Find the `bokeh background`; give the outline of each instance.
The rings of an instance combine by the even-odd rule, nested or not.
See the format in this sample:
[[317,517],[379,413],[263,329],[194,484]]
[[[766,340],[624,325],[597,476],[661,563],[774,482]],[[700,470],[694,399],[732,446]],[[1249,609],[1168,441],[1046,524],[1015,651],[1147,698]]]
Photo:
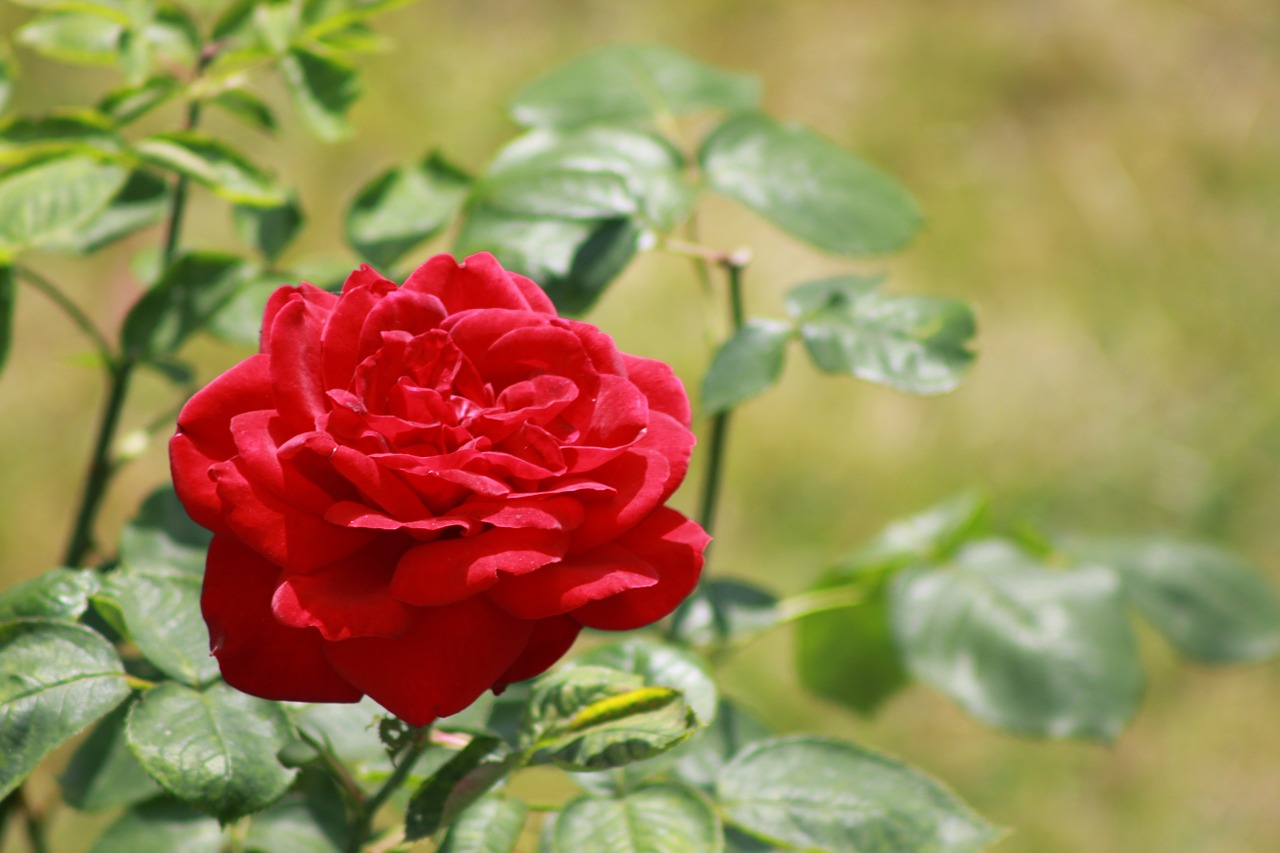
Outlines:
[[[981,321],[979,364],[957,393],[923,400],[815,373],[795,349],[781,386],[745,407],[733,425],[726,496],[711,570],[794,592],[888,521],[972,486],[989,491],[996,516],[1066,531],[1183,533],[1228,544],[1280,580],[1280,5],[1270,0],[460,0],[425,0],[377,19],[392,49],[364,61],[365,95],[354,110],[352,140],[325,146],[298,129],[277,86],[263,87],[287,119],[278,140],[219,124],[299,188],[311,225],[285,260],[316,255],[353,262],[340,237],[344,207],[369,177],[434,148],[474,170],[515,132],[502,103],[525,80],[580,52],[614,41],[661,41],[725,67],[761,75],[769,112],[810,124],[898,176],[919,199],[929,223],[911,249],[892,259],[852,265],[803,246],[728,203],[709,202],[702,214],[705,243],[754,251],[747,279],[749,314],[780,317],[782,292],[798,282],[845,269],[887,270],[897,291],[954,295],[973,301]],[[790,637],[782,629],[739,651],[725,666],[728,688],[777,729],[833,733],[897,755],[946,781],[985,816],[1016,831],[996,849],[1009,853],[1262,853],[1280,846],[1280,664],[1215,670],[1183,665],[1148,631],[1142,637],[1151,680],[1135,724],[1112,746],[1027,740],[984,729],[925,687],[909,688],[868,721],[806,696],[790,674]],[[84,340],[34,291],[22,290],[14,355],[0,385],[0,587],[37,575],[59,560],[101,392]],[[642,256],[588,317],[614,335],[623,349],[671,361],[692,388],[708,362],[704,309],[687,261]],[[113,328],[137,292],[128,264],[145,237],[87,264],[50,256],[32,260]],[[95,97],[115,82],[97,70],[66,69],[15,48],[21,68],[16,107],[34,112]],[[161,441],[119,479],[101,530],[106,538],[166,474]],[[188,246],[224,247],[234,243],[223,204],[199,196],[187,234]],[[171,391],[150,377],[136,387],[130,424],[137,427],[172,405]],[[246,353],[205,341],[190,348],[206,379]],[[58,851],[84,849],[74,822],[54,833]],[[5,33],[26,17],[8,4],[0,9]],[[13,832],[4,851],[22,849]]]

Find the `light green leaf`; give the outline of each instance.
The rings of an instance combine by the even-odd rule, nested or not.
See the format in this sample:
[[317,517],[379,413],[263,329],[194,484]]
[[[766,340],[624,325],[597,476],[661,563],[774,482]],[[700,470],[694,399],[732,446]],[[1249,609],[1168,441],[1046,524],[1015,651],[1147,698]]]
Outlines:
[[180,6],[162,3],[157,9],[154,17],[145,24],[144,37],[149,46],[164,60],[184,66],[195,64],[202,44],[200,27],[188,11]]
[[300,773],[293,790],[282,799],[251,818],[243,849],[260,853],[343,853],[349,831],[347,808],[341,793],[326,772],[305,768]]
[[747,206],[784,230],[819,247],[840,254],[857,256],[882,254],[902,248],[920,228],[921,216],[913,199],[896,181],[821,135],[803,126],[778,122],[760,113],[744,113],[730,118],[705,139],[698,157],[710,188]]
[[96,841],[89,853],[172,853],[177,850],[186,853],[218,853],[222,848],[223,831],[217,820],[173,799],[162,798],[135,806],[121,815]]
[[735,703],[721,699],[714,722],[699,731],[688,741],[667,754],[673,757],[672,769],[677,779],[713,794],[716,781],[724,765],[748,745],[769,738],[772,733],[762,722]]
[[112,118],[116,127],[122,127],[131,123],[175,96],[181,88],[181,84],[173,75],[161,74],[149,78],[139,84],[125,87],[109,92],[98,104],[98,110]]
[[66,802],[79,810],[94,811],[126,806],[152,798],[162,793],[162,789],[143,769],[127,746],[124,731],[124,722],[130,706],[126,704],[119,707],[100,722],[76,750],[59,780]]
[[426,838],[452,823],[455,818],[522,763],[523,757],[506,746],[498,736],[479,735],[472,738],[464,748],[431,773],[412,794],[405,817],[405,838],[410,841]]
[[233,220],[238,236],[246,243],[261,253],[266,260],[274,262],[294,238],[306,220],[296,198],[291,196],[286,203],[276,207],[246,206],[237,205],[233,209]]
[[283,796],[296,773],[282,766],[275,755],[291,738],[291,725],[279,705],[244,694],[219,681],[202,691],[170,682],[149,690],[128,716],[127,732],[130,747],[151,776],[175,797],[224,821],[261,809]]
[[215,337],[228,342],[256,347],[259,343],[265,306],[271,294],[281,286],[291,286],[306,278],[285,273],[263,273],[252,277],[236,289],[235,293],[215,314],[206,327],[207,331]]
[[169,209],[170,187],[164,180],[145,170],[139,169],[130,173],[128,179],[104,209],[69,233],[65,239],[69,248],[82,254],[88,254],[160,221]]
[[1261,573],[1236,555],[1210,545],[1167,538],[1078,538],[1064,541],[1062,550],[1080,561],[1105,564],[1119,573],[1130,603],[1156,626],[1183,655],[1201,662],[1215,664],[1264,660],[1280,652],[1280,599]]
[[336,3],[309,3],[304,9],[305,20],[309,25],[305,32],[305,38],[322,40],[361,24],[377,14],[395,9],[413,2],[413,0],[366,0],[366,2]]
[[67,12],[39,16],[19,29],[15,37],[17,42],[54,59],[71,63],[112,66],[119,61],[118,49],[124,29],[122,24],[107,18],[85,13]]
[[787,298],[788,308],[799,323],[800,334],[815,365],[827,373],[844,373],[914,394],[939,394],[955,388],[975,356],[967,347],[976,329],[971,309],[961,300],[937,297],[882,295],[874,292],[879,280],[852,276],[842,276],[803,284],[792,290]]
[[0,594],[0,622],[22,618],[43,618],[76,621],[87,610],[89,597],[97,592],[99,585],[99,577],[95,572],[88,570],[56,568],[33,579],[9,588]]
[[835,853],[902,853],[906,851],[929,851],[933,853],[972,853],[995,841],[1001,833],[970,811],[962,802],[929,777],[892,759],[834,739],[812,736],[798,736],[765,741],[749,747],[723,768],[718,782],[718,797],[725,820],[765,840],[781,846]]
[[65,622],[38,620],[22,620],[0,624],[0,799],[17,787],[45,756],[123,701],[130,693],[119,656],[107,640],[89,628]]
[[934,563],[950,558],[964,542],[982,535],[986,528],[987,501],[980,493],[971,491],[952,497],[909,517],[893,521],[833,571],[854,579],[869,570],[889,571],[919,563]]
[[146,498],[135,517],[126,524],[121,533],[119,548],[121,563],[132,570],[156,574],[165,573],[176,573],[198,578],[204,572],[206,550],[213,535],[190,519],[172,487],[166,485],[156,489]]
[[148,661],[170,677],[192,686],[201,686],[219,675],[217,660],[211,656],[208,632],[200,612],[200,577],[168,571],[154,574],[125,567],[107,576],[102,594],[118,607],[125,622],[129,636]]
[[658,119],[704,109],[736,110],[756,107],[760,98],[760,85],[755,77],[721,71],[669,47],[652,44],[628,44],[608,47],[571,60],[522,87],[509,104],[509,112],[520,125],[544,127],[571,127],[597,122]]
[[794,332],[790,323],[756,318],[748,322],[740,329],[717,351],[703,380],[702,393],[703,413],[708,415],[727,410],[761,393],[774,385],[781,373],[785,356],[786,346]]
[[5,157],[22,161],[36,157],[44,158],[51,154],[78,154],[94,157],[100,152],[110,154],[120,151],[122,142],[109,118],[100,112],[88,110],[66,110],[39,116],[16,116],[0,124],[0,151]]
[[271,109],[264,101],[243,89],[233,88],[222,92],[209,99],[208,103],[219,107],[253,127],[268,133],[273,133],[277,128],[277,122]]
[[207,252],[192,252],[180,256],[163,274],[160,279],[133,307],[125,319],[122,336],[126,353],[133,358],[156,359],[175,353],[188,338],[201,329],[232,298],[248,276],[249,270],[243,261],[235,255]]
[[276,206],[287,202],[287,195],[271,175],[248,160],[246,156],[223,141],[192,131],[176,131],[147,137],[135,144],[134,149],[144,160],[186,176],[208,187],[220,196],[234,203],[247,205]]
[[641,788],[615,799],[582,797],[568,803],[557,818],[550,844],[551,853],[718,853],[723,850],[723,835],[718,816],[702,796],[690,790],[672,785],[654,785]]
[[1094,566],[1071,571],[1050,570],[1007,542],[994,540],[970,544],[942,569],[910,569],[895,577],[890,595],[891,617],[897,644],[913,674],[948,694],[970,713],[986,723],[1023,733],[1054,737],[1114,738],[1132,715],[1142,692],[1143,676],[1120,582],[1111,570]]
[[623,641],[596,647],[569,662],[569,666],[597,666],[639,675],[646,686],[671,688],[679,691],[702,723],[709,723],[715,719],[718,697],[716,685],[705,662],[689,651],[651,639],[632,638]]
[[93,156],[73,155],[35,162],[0,175],[0,254],[66,240],[75,229],[89,220],[110,203],[127,179],[128,171],[120,165],[102,162]]
[[362,188],[347,211],[345,222],[346,241],[356,252],[376,267],[389,271],[408,251],[441,232],[454,219],[470,187],[470,178],[433,150],[419,164],[387,170]]
[[13,0],[13,4],[45,12],[79,12],[102,17],[122,23],[128,23],[130,18],[126,3],[118,0]]
[[380,771],[388,768],[386,752],[374,722],[386,714],[374,701],[366,697],[357,703],[315,704],[288,707],[288,713],[299,729],[324,745],[347,766],[360,775],[367,775],[372,771]]
[[525,822],[527,809],[521,801],[490,795],[486,795],[462,812],[450,827],[439,849],[439,853],[510,853],[514,851]]
[[300,115],[310,130],[319,138],[326,141],[337,141],[350,135],[350,127],[346,120],[346,114],[359,95],[360,90],[357,70],[353,66],[334,57],[295,46],[281,59],[280,67],[286,86]]
[[715,579],[704,582],[675,611],[671,634],[684,642],[700,645],[736,642],[755,635],[777,624],[780,616],[776,596],[759,586],[739,580]]

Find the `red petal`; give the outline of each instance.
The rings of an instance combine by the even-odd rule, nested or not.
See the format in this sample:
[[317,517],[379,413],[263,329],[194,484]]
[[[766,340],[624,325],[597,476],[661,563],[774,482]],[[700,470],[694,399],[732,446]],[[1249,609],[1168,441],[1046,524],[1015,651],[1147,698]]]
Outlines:
[[503,308],[519,310],[530,310],[554,315],[554,309],[545,295],[528,280],[508,273],[490,253],[479,253],[468,257],[460,265],[453,257],[443,254],[435,256],[416,269],[403,284],[404,289],[432,294],[439,297],[451,314],[474,308]]
[[322,372],[326,389],[348,389],[354,370],[363,358],[359,351],[360,331],[368,315],[382,298],[396,290],[396,285],[379,275],[366,265],[350,275],[344,284],[342,294],[326,323],[321,338],[323,352]]
[[691,424],[691,409],[689,399],[681,380],[675,375],[671,367],[663,362],[623,353],[622,358],[626,366],[626,376],[647,396],[651,410],[663,412],[675,419],[680,424],[687,427]]
[[370,546],[346,558],[313,572],[285,577],[275,591],[271,607],[279,623],[296,628],[316,627],[326,640],[335,641],[359,637],[396,635],[408,627],[411,617],[409,608],[392,596],[389,588],[394,567],[404,547],[393,540],[380,539]]
[[221,461],[230,458],[237,453],[230,429],[230,421],[234,417],[245,412],[275,409],[271,390],[270,359],[264,355],[255,355],[236,365],[216,378],[188,400],[178,416],[178,432],[186,436],[198,452],[212,460]]
[[321,373],[321,334],[328,312],[312,305],[296,292],[276,315],[272,323],[269,349],[264,339],[263,349],[271,358],[271,378],[275,407],[296,433],[314,429],[327,408]]
[[556,561],[564,555],[568,535],[558,531],[534,529],[509,529],[497,528],[469,538],[447,539],[421,545],[407,552],[400,560],[391,583],[391,592],[399,599],[413,605],[434,606],[449,604],[488,589],[498,581],[498,573],[524,574]]
[[616,459],[600,466],[590,473],[590,479],[614,487],[611,493],[583,493],[584,521],[575,531],[570,553],[576,554],[587,552],[613,540],[648,516],[665,500],[670,474],[670,466],[665,457],[653,451],[645,451],[634,447]]
[[271,294],[265,306],[260,345],[260,352],[267,353],[271,345],[272,330],[275,319],[279,311],[286,305],[298,298],[321,309],[325,314],[334,307],[338,300],[337,295],[304,282],[296,286],[287,286],[279,288]]
[[498,679],[493,688],[494,693],[501,693],[509,684],[535,677],[542,673],[568,652],[580,632],[582,625],[569,616],[535,621],[533,634],[520,658]]
[[318,631],[286,627],[277,622],[272,614],[271,601],[280,569],[230,536],[215,536],[209,549],[201,603],[202,613],[209,627],[212,648],[226,682],[240,690],[266,699],[311,702],[357,702],[362,692],[342,678],[323,652],[324,642]]
[[542,619],[567,613],[592,601],[617,595],[625,591],[652,586],[658,582],[658,573],[653,567],[627,550],[609,544],[589,553],[521,575],[504,577],[486,594],[508,612],[523,619]]

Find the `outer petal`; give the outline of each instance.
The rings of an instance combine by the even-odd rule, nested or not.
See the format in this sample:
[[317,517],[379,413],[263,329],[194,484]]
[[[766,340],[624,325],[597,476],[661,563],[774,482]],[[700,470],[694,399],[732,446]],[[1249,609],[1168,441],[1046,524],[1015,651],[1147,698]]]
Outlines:
[[273,612],[280,623],[296,628],[316,627],[325,640],[335,641],[368,636],[393,636],[408,628],[412,615],[410,609],[392,596],[389,588],[392,571],[403,548],[394,538],[386,538],[346,558],[313,572],[285,577],[275,592],[272,601]]
[[270,369],[275,407],[296,432],[313,430],[326,410],[321,364],[321,335],[328,311],[313,306],[296,293],[280,309],[273,320],[268,344],[265,335],[263,347],[271,359]]
[[359,638],[328,644],[325,653],[343,676],[396,716],[413,726],[423,726],[437,718],[462,711],[510,670],[523,653],[533,632],[533,623],[511,617],[481,595],[448,606],[422,609],[406,632],[394,638]]
[[478,253],[468,257],[460,265],[453,257],[444,254],[433,257],[414,271],[404,283],[404,289],[432,294],[440,298],[451,314],[472,308],[505,308],[536,311],[540,313],[556,314],[548,298],[537,288],[529,288],[530,280],[507,273],[490,253]]
[[568,651],[581,631],[582,625],[568,615],[537,621],[527,646],[517,661],[494,683],[493,690],[495,694],[501,693],[509,684],[535,677],[545,671]]
[[623,353],[622,358],[626,368],[626,376],[648,397],[650,409],[666,413],[686,428],[691,424],[691,409],[688,396],[682,382],[674,373],[670,366],[660,361]]
[[304,282],[296,286],[287,286],[279,288],[270,295],[264,310],[260,349],[264,354],[270,348],[273,323],[278,312],[288,303],[299,297],[304,301],[325,311],[331,310],[338,301],[338,296],[308,283]]
[[225,681],[238,689],[266,699],[311,702],[355,702],[363,694],[340,675],[322,651],[325,644],[318,631],[286,627],[278,623],[272,615],[271,602],[279,569],[232,537],[215,535],[209,550],[201,602],[202,612],[209,627],[212,651],[217,658]]
[[626,549],[655,569],[658,575],[657,583],[647,587],[628,590],[611,597],[590,603],[573,612],[574,617],[587,626],[607,630],[631,630],[651,623],[671,612],[696,586],[704,560],[703,553],[710,539],[701,526],[674,510],[663,506],[639,525],[618,539],[617,546]]

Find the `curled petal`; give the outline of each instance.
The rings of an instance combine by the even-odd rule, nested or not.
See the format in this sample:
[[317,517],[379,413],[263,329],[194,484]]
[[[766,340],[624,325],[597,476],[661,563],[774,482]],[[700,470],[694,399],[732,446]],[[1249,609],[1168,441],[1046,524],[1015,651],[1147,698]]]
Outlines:
[[542,619],[568,613],[590,602],[617,595],[628,590],[640,589],[658,584],[658,570],[623,547],[606,545],[586,554],[544,567],[534,572],[502,578],[487,594],[512,615],[525,619]]
[[437,606],[451,603],[486,590],[498,582],[499,572],[514,575],[528,573],[559,560],[566,550],[568,537],[564,532],[550,530],[497,528],[471,537],[440,540],[415,547],[400,559],[391,582],[391,593],[403,602],[423,606]]
[[306,574],[285,575],[273,594],[272,609],[280,624],[296,628],[316,628],[326,640],[334,641],[367,636],[394,636],[408,627],[411,615],[410,609],[392,595],[389,589],[390,580],[403,546],[394,540],[382,540],[348,557]]
[[555,309],[543,291],[529,279],[507,272],[490,253],[478,253],[468,257],[460,264],[449,255],[437,255],[415,270],[404,283],[404,289],[429,293],[440,298],[451,314],[474,308],[506,308],[555,315]]

